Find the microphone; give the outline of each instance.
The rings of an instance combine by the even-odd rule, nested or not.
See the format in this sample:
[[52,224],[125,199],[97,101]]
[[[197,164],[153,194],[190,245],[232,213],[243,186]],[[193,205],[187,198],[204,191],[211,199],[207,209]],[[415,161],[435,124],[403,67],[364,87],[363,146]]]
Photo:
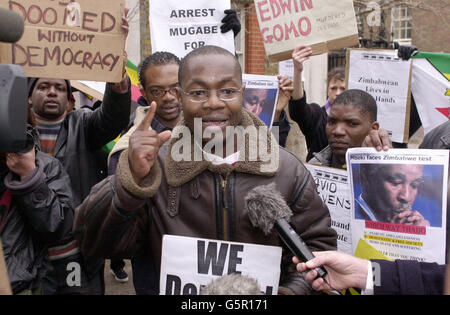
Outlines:
[[[305,243],[292,227],[289,222],[292,215],[292,211],[285,201],[280,192],[277,191],[274,182],[268,185],[258,186],[249,191],[245,199],[245,207],[251,222],[254,227],[262,230],[265,235],[270,234],[274,226],[280,237],[293,254],[304,262],[311,260],[315,257]],[[318,276],[322,278],[326,281],[325,277],[327,272],[322,266],[315,269],[318,273]]]
[[0,8],[0,42],[13,43],[19,41],[22,36],[24,32],[24,21],[20,15],[13,11],[2,8]]
[[263,295],[260,289],[260,287],[256,279],[241,274],[233,273],[218,278],[212,281],[206,286],[201,286],[200,291],[200,295]]

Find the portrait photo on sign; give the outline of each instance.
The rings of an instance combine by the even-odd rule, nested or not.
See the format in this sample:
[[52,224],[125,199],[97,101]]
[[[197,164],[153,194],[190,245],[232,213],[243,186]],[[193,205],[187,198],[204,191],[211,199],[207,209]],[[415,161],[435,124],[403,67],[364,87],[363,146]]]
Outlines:
[[246,109],[259,117],[267,126],[271,126],[276,103],[277,89],[269,88],[271,89],[261,88],[246,88],[244,95],[244,100],[243,104]]
[[442,226],[443,175],[444,165],[406,164],[384,164],[362,163],[351,165],[354,199],[355,219],[383,222],[397,224],[438,227]]
[[272,125],[278,97],[279,89],[277,76],[258,75],[248,74],[242,74],[242,82],[245,87],[243,102],[244,108],[256,115],[270,128]]

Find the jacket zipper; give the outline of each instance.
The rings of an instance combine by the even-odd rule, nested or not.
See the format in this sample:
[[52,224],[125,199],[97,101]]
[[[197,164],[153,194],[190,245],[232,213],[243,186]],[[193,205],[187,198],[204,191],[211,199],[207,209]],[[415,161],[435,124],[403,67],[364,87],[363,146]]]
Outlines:
[[228,173],[224,179],[220,174],[220,178],[222,193],[222,200],[221,204],[222,208],[222,220],[223,224],[222,225],[223,239],[227,241],[229,240],[229,216],[227,199],[227,195],[226,193],[227,189],[227,185],[229,177]]

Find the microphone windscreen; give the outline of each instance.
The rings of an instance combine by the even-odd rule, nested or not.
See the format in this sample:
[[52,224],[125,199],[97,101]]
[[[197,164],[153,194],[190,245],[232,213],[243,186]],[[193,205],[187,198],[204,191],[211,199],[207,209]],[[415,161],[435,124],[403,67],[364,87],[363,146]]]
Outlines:
[[232,274],[226,275],[218,278],[214,280],[207,285],[201,287],[200,291],[200,295],[260,295],[264,294],[261,292],[260,287],[256,279],[246,276],[239,274],[234,273]]
[[276,190],[275,182],[267,185],[258,186],[249,191],[249,192],[245,198],[245,209],[248,213],[249,218],[253,226],[260,229],[267,235],[271,232],[276,221],[283,218],[288,221],[292,215],[292,211],[287,204],[280,192]]
[[14,43],[20,40],[23,34],[24,30],[24,22],[21,16],[15,12],[0,7],[0,42]]

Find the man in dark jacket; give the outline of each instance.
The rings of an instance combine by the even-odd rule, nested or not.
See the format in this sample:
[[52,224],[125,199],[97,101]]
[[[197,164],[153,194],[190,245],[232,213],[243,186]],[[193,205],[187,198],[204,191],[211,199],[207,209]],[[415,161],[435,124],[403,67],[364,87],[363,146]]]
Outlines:
[[68,237],[71,233],[73,218],[72,198],[70,180],[59,161],[33,148],[25,153],[0,153],[0,233],[11,287],[14,294],[39,294],[41,289],[41,281],[52,269],[48,252],[49,247]]
[[[58,79],[34,78],[29,80],[29,104],[33,109],[36,116],[37,126],[43,151],[59,160],[70,177],[73,196],[73,203],[75,207],[88,195],[91,187],[106,177],[106,169],[102,166],[107,164],[99,159],[101,147],[116,137],[127,126],[130,113],[131,94],[130,89],[131,84],[125,72],[123,82],[116,84],[107,84],[102,106],[94,111],[85,109],[73,111],[69,113],[65,112],[70,98],[70,84],[68,80]],[[84,262],[74,248],[74,242],[63,243],[53,250],[59,254],[54,257],[53,264],[61,264],[54,271],[61,269],[66,270],[66,265],[71,261],[79,261],[87,275],[88,279],[96,282],[96,290],[84,292],[84,284],[79,288],[83,293],[100,294],[104,292],[102,281],[94,280],[99,278],[103,279],[103,261]],[[57,288],[50,290],[46,284],[43,289],[44,294],[53,294],[66,292],[60,286],[66,288],[65,281],[61,284],[68,270],[54,277],[58,279],[51,286]],[[78,288],[70,288],[71,293]]]
[[326,133],[329,145],[319,152],[313,154],[313,158],[307,163],[315,164],[337,168],[345,168],[346,161],[345,158],[346,153],[349,148],[360,147],[366,136],[372,130],[378,130],[380,124],[376,121],[377,113],[377,107],[375,99],[369,94],[361,90],[352,89],[344,92],[335,99],[334,104],[327,119],[326,128]]
[[[156,103],[152,103],[151,108],[130,139],[130,147],[121,154],[116,175],[106,179],[94,187],[91,193],[77,209],[74,230],[82,251],[86,256],[131,257],[150,239],[152,256],[160,269],[163,235],[168,234],[279,246],[284,246],[275,232],[267,235],[251,226],[247,213],[243,210],[247,192],[256,186],[274,183],[294,212],[291,221],[295,230],[312,249],[325,250],[336,247],[337,236],[332,228],[329,212],[316,191],[314,181],[302,163],[292,154],[281,148],[263,122],[242,107],[244,89],[241,69],[236,57],[220,47],[205,46],[189,53],[180,63],[178,97],[183,107],[184,117],[173,131],[179,135],[173,137],[168,144],[163,145],[171,136],[170,130],[159,133],[148,129],[154,116]],[[227,127],[258,128],[266,149],[258,149],[258,140],[250,136],[245,140],[239,132],[234,136],[240,140],[236,146],[226,144],[235,137],[228,135],[215,142],[233,150],[225,156],[215,151],[207,152],[208,131],[225,134]],[[284,247],[279,293],[307,294],[310,289],[299,274],[292,268],[291,253]],[[184,144],[183,151],[191,157],[177,162],[176,148]],[[201,131],[201,138],[190,142],[194,130]],[[200,160],[192,158],[194,150],[203,154]],[[259,150],[256,157],[249,154],[250,150]],[[95,222],[102,222],[101,227]]]

